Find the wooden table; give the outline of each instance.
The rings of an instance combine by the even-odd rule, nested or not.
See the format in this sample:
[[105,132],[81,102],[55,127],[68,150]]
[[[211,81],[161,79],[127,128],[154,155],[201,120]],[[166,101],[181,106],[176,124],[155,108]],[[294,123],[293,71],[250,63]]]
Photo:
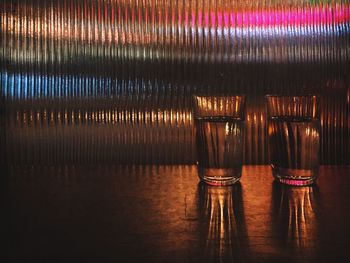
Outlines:
[[269,166],[244,166],[241,182],[233,187],[219,188],[199,184],[196,166],[116,166],[86,167],[69,167],[9,168],[3,192],[4,220],[2,237],[6,237],[6,252],[0,254],[7,259],[1,262],[333,262],[340,259],[345,260],[350,248],[350,167],[321,167],[317,185],[310,187],[290,187],[274,183]]

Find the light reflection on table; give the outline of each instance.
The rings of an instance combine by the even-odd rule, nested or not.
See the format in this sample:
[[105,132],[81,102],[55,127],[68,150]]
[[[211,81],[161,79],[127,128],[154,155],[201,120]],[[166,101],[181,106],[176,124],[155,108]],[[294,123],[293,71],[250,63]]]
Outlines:
[[8,172],[8,180],[5,193],[6,207],[11,221],[7,227],[9,249],[8,254],[13,259],[50,259],[53,255],[57,255],[57,261],[72,258],[88,261],[129,259],[129,261],[176,262],[223,262],[227,261],[242,262],[331,262],[335,254],[339,258],[347,256],[346,247],[348,243],[350,212],[350,186],[349,167],[321,167],[317,186],[294,188],[274,184],[270,168],[266,166],[244,166],[241,183],[229,188],[214,188],[199,184],[196,166],[64,166],[62,167],[12,167]]

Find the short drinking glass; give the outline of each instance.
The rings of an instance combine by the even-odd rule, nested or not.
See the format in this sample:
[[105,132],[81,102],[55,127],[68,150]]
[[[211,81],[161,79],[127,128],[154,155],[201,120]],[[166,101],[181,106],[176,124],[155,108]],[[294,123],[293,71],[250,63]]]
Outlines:
[[270,159],[274,177],[282,183],[292,185],[308,185],[313,183],[317,178],[319,163],[320,139],[320,123],[318,109],[318,97],[313,95],[303,96],[274,96],[266,95],[267,103],[268,125],[268,135]]
[[244,118],[245,102],[245,96],[194,96],[194,113],[196,129],[196,138],[198,162],[198,170],[200,179],[210,185],[232,185],[240,179],[242,171],[243,147]]

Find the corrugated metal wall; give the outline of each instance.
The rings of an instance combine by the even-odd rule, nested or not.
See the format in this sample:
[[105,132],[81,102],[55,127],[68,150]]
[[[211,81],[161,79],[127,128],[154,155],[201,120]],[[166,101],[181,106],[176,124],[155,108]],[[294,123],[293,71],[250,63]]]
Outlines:
[[35,0],[19,1],[3,0],[0,4],[0,52],[1,70],[0,74],[2,160],[9,164],[39,164],[46,165],[80,163],[194,163],[196,159],[191,102],[191,94],[230,94],[243,93],[248,95],[244,163],[259,164],[268,163],[264,94],[294,94],[309,93],[321,95],[321,159],[323,164],[350,164],[349,143],[350,127],[350,1],[284,0],[267,1],[179,0],[160,1],[154,0],[57,0],[45,1]]

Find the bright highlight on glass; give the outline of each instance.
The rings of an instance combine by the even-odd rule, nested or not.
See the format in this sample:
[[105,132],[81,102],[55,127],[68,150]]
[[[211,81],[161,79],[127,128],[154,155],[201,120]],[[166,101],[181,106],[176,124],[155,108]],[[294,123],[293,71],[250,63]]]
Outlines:
[[320,123],[318,109],[318,102],[316,96],[311,95],[309,96],[267,96],[268,132],[270,160],[273,170],[274,177],[282,183],[293,185],[308,185],[313,183],[317,178],[319,163],[320,139]]
[[205,182],[211,185],[229,185],[233,184],[239,180],[241,176],[243,153],[244,113],[245,105],[245,96],[194,96],[194,113],[196,129],[196,138],[198,161],[198,170],[200,179]]

